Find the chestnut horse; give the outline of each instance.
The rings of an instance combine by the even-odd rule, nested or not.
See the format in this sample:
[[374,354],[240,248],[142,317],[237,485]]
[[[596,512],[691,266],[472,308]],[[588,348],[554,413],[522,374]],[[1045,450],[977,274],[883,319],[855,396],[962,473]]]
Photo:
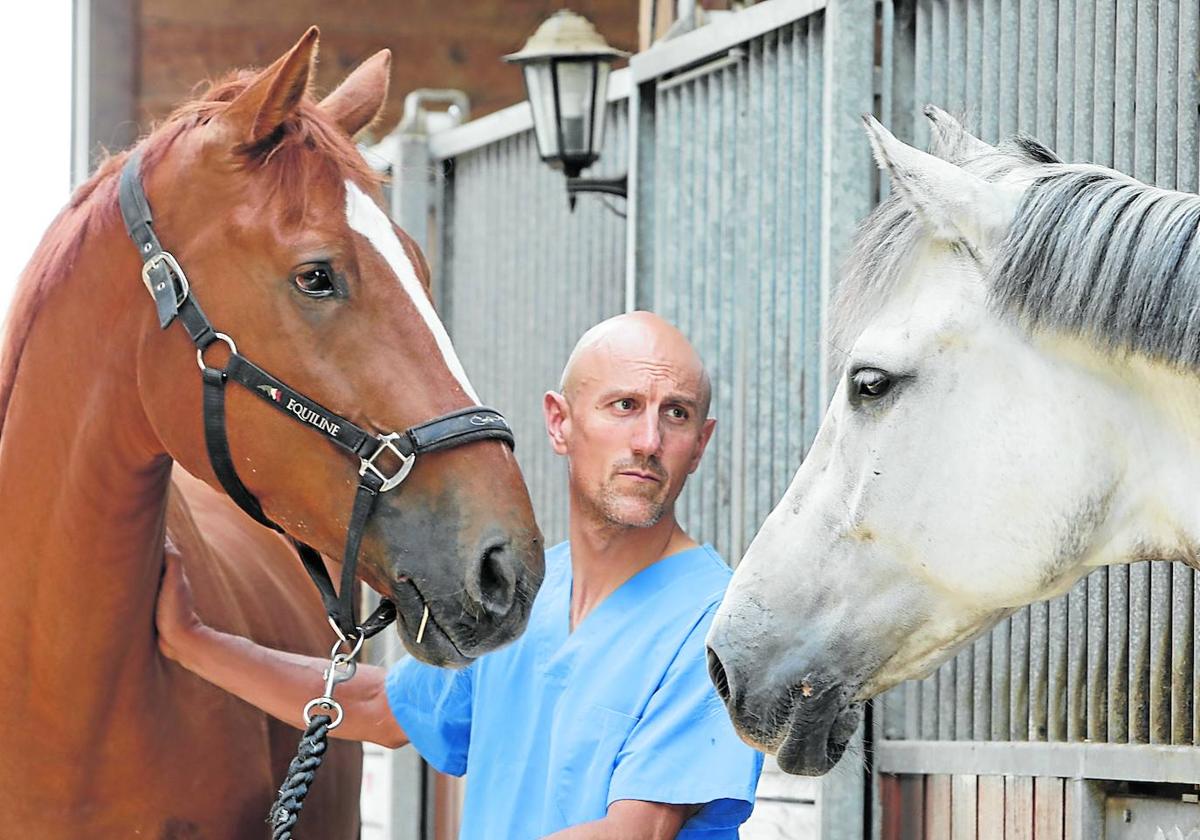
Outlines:
[[[182,554],[201,615],[215,626],[282,648],[326,657],[335,637],[288,541],[252,522],[221,493],[205,450],[197,353],[181,326],[161,328],[118,208],[119,156],[108,161],[55,220],[21,279],[0,358],[0,528],[4,536],[0,663],[7,724],[0,770],[0,836],[7,838],[265,838],[265,816],[299,735],[165,660],[157,650],[153,613],[166,539]],[[375,434],[401,430],[478,402],[427,296],[428,268],[413,241],[391,224],[377,205],[378,186],[351,139],[375,117],[385,100],[390,57],[386,51],[367,61],[319,104],[307,91],[318,38],[314,29],[261,74],[240,73],[179,110],[140,144],[141,178],[161,241],[177,257],[213,325],[237,339],[238,350],[297,389]],[[543,571],[541,539],[517,464],[505,444],[492,439],[422,456],[403,486],[381,496],[364,532],[359,567],[363,580],[398,603],[398,632],[411,653],[434,664],[461,665],[520,634]],[[329,557],[341,555],[360,463],[241,388],[230,387],[226,423],[236,471],[270,518]],[[332,745],[300,825],[306,837],[357,837],[360,750],[345,743]],[[420,645],[415,636],[427,604],[430,621]],[[214,346],[204,358],[217,364],[225,350]]]

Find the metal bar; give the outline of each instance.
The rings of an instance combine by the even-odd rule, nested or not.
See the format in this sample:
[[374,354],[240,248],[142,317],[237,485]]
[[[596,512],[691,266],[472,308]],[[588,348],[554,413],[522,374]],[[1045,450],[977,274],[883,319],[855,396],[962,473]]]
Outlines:
[[1086,739],[1087,726],[1087,692],[1088,580],[1084,578],[1076,583],[1068,594],[1067,671],[1067,739],[1073,741]]
[[1200,776],[1200,751],[1190,746],[1160,746],[1077,743],[990,742],[961,741],[948,743],[940,741],[905,740],[877,742],[875,771],[884,773],[951,774],[999,774],[1026,776],[1127,780],[1132,781],[1194,783]]
[[1171,714],[1171,744],[1192,744],[1193,696],[1192,676],[1194,672],[1193,646],[1194,642],[1193,607],[1195,589],[1194,572],[1183,564],[1177,563],[1171,565],[1173,574],[1171,615],[1172,659]]
[[1151,184],[1155,175],[1154,159],[1157,97],[1156,78],[1157,29],[1156,24],[1157,0],[1137,0],[1136,17],[1136,91],[1134,164],[1132,175]]
[[659,78],[671,72],[699,62],[826,8],[826,0],[774,0],[774,2],[756,5],[668,41],[659,42],[653,49],[631,56],[630,69],[634,81],[639,83]]
[[1108,649],[1108,569],[1101,567],[1087,576],[1086,685],[1086,738],[1094,742],[1100,742],[1108,740]]
[[1129,740],[1129,568],[1123,565],[1110,567],[1107,611],[1108,639],[1107,649],[1108,657],[1107,666],[1108,742],[1123,743]]
[[944,61],[946,74],[945,100],[940,106],[954,112],[961,112],[966,106],[966,76],[962,71],[967,65],[967,0],[946,0],[945,4],[947,13],[946,30],[947,43]]
[[940,667],[937,672],[938,690],[938,739],[945,741],[954,740],[956,735],[955,728],[955,703],[956,671],[957,663],[955,659],[951,659]]
[[963,115],[977,132],[980,128],[985,87],[984,76],[984,10],[982,0],[971,0],[966,5],[967,29],[967,56],[965,66],[960,68],[966,80],[964,99],[960,106]]
[[1036,133],[1038,100],[1037,87],[1037,70],[1038,60],[1037,51],[1039,35],[1037,27],[1038,3],[1020,2],[1019,7],[1018,66],[1017,70],[1019,91],[1018,100],[1017,127],[1021,132]]
[[1029,740],[1034,741],[1044,741],[1048,739],[1049,675],[1048,650],[1049,642],[1049,605],[1045,602],[1038,602],[1030,605],[1030,689]]
[[1200,53],[1200,4],[1185,2],[1179,6],[1178,91],[1178,123],[1176,134],[1178,139],[1177,160],[1177,188],[1189,192],[1200,191],[1200,116],[1200,71],[1197,67],[1197,57]]
[[997,100],[997,137],[1007,137],[1014,133],[1018,126],[1018,96],[1020,80],[1019,47],[1020,23],[1020,0],[1001,0],[1000,16],[993,25],[999,29],[999,92]]
[[919,738],[925,740],[934,740],[939,737],[938,716],[938,696],[939,680],[938,675],[934,674],[921,681],[921,722]]
[[1057,117],[1057,61],[1058,39],[1057,31],[1058,19],[1056,8],[1053,3],[1038,3],[1037,87],[1036,134],[1045,143],[1052,145],[1056,143]]
[[1001,76],[1009,72],[1002,66],[1000,29],[1001,21],[1001,11],[1000,0],[983,0],[982,29],[982,71],[980,97],[978,101],[980,138],[992,143],[999,139],[999,108],[1001,85]]
[[1006,740],[1009,736],[1010,727],[1009,708],[1010,678],[1009,666],[1010,648],[1010,622],[1006,619],[998,624],[991,630],[992,658],[991,727],[991,738],[995,740]]
[[1095,26],[1095,0],[1080,2],[1076,5],[1074,71],[1074,120],[1073,155],[1078,160],[1092,160],[1094,76]]
[[1049,603],[1048,641],[1047,738],[1051,741],[1065,741],[1067,736],[1067,608],[1066,597],[1058,597]]
[[[1179,0],[1159,0],[1156,23],[1159,33],[1157,52],[1156,105],[1155,158],[1155,183],[1162,188],[1173,189],[1176,185],[1176,134],[1178,126],[1178,103],[1179,43],[1178,34],[1179,12]],[[1185,4],[1195,4],[1196,0],[1184,0]],[[1193,68],[1191,72],[1196,72],[1193,57]]]
[[[973,672],[974,682],[972,696],[974,706],[973,715],[973,728],[969,736],[976,740],[988,740],[992,735],[992,637],[990,633],[985,633],[972,644],[972,652],[974,657]],[[968,733],[963,732],[963,738],[967,739]]]
[[969,647],[956,654],[954,697],[955,731],[957,737],[961,739],[971,738],[973,731],[973,677],[974,651]]
[[1116,0],[1096,0],[1095,21],[1094,67],[1093,72],[1094,87],[1091,93],[1093,101],[1093,134],[1091,144],[1093,161],[1108,166],[1113,166],[1116,62]]
[[1129,572],[1129,703],[1128,722],[1130,743],[1148,743],[1150,739],[1149,706],[1150,676],[1150,562],[1141,562],[1131,566]]
[[[1075,4],[1074,0],[1060,0],[1058,7],[1058,46],[1057,111],[1055,144],[1058,152],[1064,159],[1070,161],[1076,159],[1073,151],[1074,111],[1074,96]],[[1080,0],[1084,3],[1088,3],[1092,0]]]
[[1149,702],[1150,743],[1171,743],[1170,731],[1171,669],[1170,609],[1172,594],[1172,573],[1169,563],[1156,562],[1151,564],[1150,581],[1151,602],[1150,607],[1150,657]]
[[657,82],[657,88],[660,92],[679,86],[684,85],[695,80],[714,73],[727,67],[745,61],[746,53],[744,47],[736,47],[729,50],[727,54],[713,59],[703,64],[670,76]]
[[1025,608],[1014,614],[1010,620],[1010,652],[1009,737],[1013,740],[1028,740],[1030,712],[1029,713],[1030,637],[1030,618],[1029,609]]

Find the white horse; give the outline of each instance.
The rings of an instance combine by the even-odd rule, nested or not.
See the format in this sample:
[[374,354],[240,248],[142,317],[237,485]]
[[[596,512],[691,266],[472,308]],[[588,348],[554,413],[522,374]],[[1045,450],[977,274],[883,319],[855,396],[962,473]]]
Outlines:
[[866,125],[879,166],[891,177],[894,192],[863,225],[832,313],[831,344],[846,355],[842,376],[809,455],[740,563],[708,639],[710,672],[743,739],[773,754],[788,773],[823,774],[837,762],[857,724],[861,703],[901,681],[924,676],[993,623],[1027,603],[1061,594],[1092,567],[1145,559],[1200,561],[1200,196],[1158,189],[1096,165],[1064,165],[1036,141],[1023,137],[997,150],[972,137],[942,111],[929,108],[941,157],[906,146],[870,117]]

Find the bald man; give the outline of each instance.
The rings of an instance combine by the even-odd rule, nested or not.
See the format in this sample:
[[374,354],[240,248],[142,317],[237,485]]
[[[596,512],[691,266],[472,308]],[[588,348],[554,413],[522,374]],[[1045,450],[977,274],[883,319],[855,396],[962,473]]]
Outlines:
[[[635,838],[734,838],[751,810],[762,758],[738,739],[707,675],[704,641],[731,570],[710,546],[697,544],[676,521],[674,505],[688,477],[699,464],[716,423],[708,418],[711,384],[697,352],[677,329],[652,313],[636,312],[606,320],[583,335],[564,368],[559,391],[544,394],[543,409],[551,447],[568,460],[569,540],[546,551],[546,575],[522,638],[458,671],[440,670],[407,657],[388,671],[366,665],[339,691],[346,722],[331,734],[396,747],[410,743],[441,772],[468,776],[461,838],[496,840]],[[157,618],[164,652],[211,681],[299,728],[299,709],[321,690],[322,661],[270,650],[205,628],[196,617],[178,563],[168,563]]]

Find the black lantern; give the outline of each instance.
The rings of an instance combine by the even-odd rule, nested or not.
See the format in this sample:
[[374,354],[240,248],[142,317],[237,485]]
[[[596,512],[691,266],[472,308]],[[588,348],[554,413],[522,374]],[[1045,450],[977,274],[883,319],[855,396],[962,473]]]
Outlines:
[[590,185],[607,185],[597,191],[624,195],[624,177],[613,181],[586,182],[579,178],[580,173],[599,159],[607,100],[607,84],[612,62],[629,54],[609,46],[586,18],[567,10],[560,10],[543,22],[519,52],[506,56],[504,60],[521,65],[533,118],[535,134],[541,158],[552,167],[563,171],[568,178],[568,192],[587,191]]

